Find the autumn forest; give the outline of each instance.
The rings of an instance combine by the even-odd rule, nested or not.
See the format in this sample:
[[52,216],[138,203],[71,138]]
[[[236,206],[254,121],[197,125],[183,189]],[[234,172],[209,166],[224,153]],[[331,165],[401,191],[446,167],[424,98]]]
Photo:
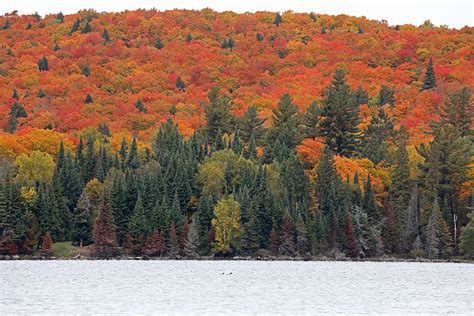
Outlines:
[[72,15],[18,15],[15,11],[0,17],[0,255],[59,257],[58,244],[86,250],[87,257],[139,256],[168,258],[255,257],[363,259],[372,258],[427,259],[474,258],[473,135],[474,27],[455,29],[426,22],[421,25],[399,25],[343,15],[333,16],[314,13],[262,12],[241,14],[204,9],[167,11],[141,10],[110,13],[84,10]]

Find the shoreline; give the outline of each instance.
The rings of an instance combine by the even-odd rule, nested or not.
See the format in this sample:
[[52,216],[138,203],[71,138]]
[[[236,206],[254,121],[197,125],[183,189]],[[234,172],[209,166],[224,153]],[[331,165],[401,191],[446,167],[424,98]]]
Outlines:
[[223,257],[203,256],[198,258],[176,257],[159,257],[137,256],[120,256],[108,258],[102,258],[85,256],[67,257],[54,257],[15,255],[4,255],[0,257],[0,261],[294,261],[333,262],[384,262],[431,263],[455,263],[474,264],[474,260],[462,258],[442,259],[412,258],[414,259],[390,257],[370,258],[362,259],[340,258],[334,258],[322,256],[308,257],[294,257],[282,256],[260,257],[245,256]]

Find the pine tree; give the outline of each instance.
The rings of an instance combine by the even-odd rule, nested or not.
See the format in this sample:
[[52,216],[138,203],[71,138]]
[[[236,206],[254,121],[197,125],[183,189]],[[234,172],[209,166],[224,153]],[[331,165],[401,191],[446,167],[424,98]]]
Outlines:
[[283,21],[282,17],[280,13],[277,13],[274,19],[274,22],[273,23],[278,27]]
[[43,239],[42,246],[40,251],[41,255],[46,257],[50,257],[54,255],[53,246],[53,241],[49,232],[46,232],[46,233]]
[[82,171],[83,177],[83,182],[86,183],[90,181],[90,180],[94,178],[96,165],[96,158],[94,146],[94,141],[92,138],[88,138],[86,146],[86,154],[84,158],[84,162]]
[[44,55],[43,55],[41,59],[38,60],[38,68],[40,72],[44,71],[48,71],[49,69],[48,61]]
[[273,146],[277,141],[281,144],[289,148],[293,148],[300,143],[302,138],[300,127],[302,116],[297,107],[293,103],[292,97],[287,93],[280,98],[277,109],[273,109],[273,126],[268,130],[267,141],[268,146]]
[[425,73],[425,77],[423,83],[422,89],[420,90],[430,90],[435,88],[436,86],[436,80],[434,71],[433,67],[433,63],[432,58],[430,58]]
[[307,138],[314,138],[318,136],[318,125],[320,120],[321,110],[318,105],[316,101],[313,101],[308,108],[304,116],[303,117],[302,123],[304,130],[304,136]]
[[229,110],[232,105],[231,100],[228,96],[219,94],[219,88],[215,87],[214,86],[208,94],[209,103],[205,105],[205,116],[206,122],[205,129],[206,135],[208,140],[211,140],[211,144],[215,140],[219,130],[223,133],[230,132],[233,126],[233,117]]
[[94,242],[93,247],[93,251],[95,255],[99,257],[103,257],[107,258],[116,255],[117,251],[117,243],[116,228],[111,210],[108,204],[105,199],[102,199],[99,209],[98,216],[94,223],[92,237]]
[[135,107],[137,108],[139,112],[146,113],[147,111],[143,102],[141,101],[143,100],[137,100],[135,103]]
[[316,173],[315,189],[318,201],[320,211],[327,220],[334,210],[335,212],[335,205],[337,205],[336,196],[336,192],[340,186],[341,181],[339,175],[336,170],[334,160],[333,154],[329,147],[325,147],[324,151],[318,166]]
[[254,106],[249,107],[240,120],[239,124],[240,136],[245,143],[248,143],[253,136],[255,140],[259,140],[264,133],[263,125],[267,119],[259,118],[257,108]]
[[243,225],[242,249],[243,254],[253,255],[259,248],[260,243],[259,242],[259,238],[257,234],[256,219],[253,210],[250,210],[250,214],[248,216],[248,220]]
[[344,72],[338,69],[330,86],[325,91],[325,97],[322,103],[322,107],[321,114],[322,118],[319,126],[320,133],[326,140],[326,144],[336,153],[345,156],[350,156],[355,152],[359,142],[359,136],[360,132],[357,126],[360,122],[359,113],[359,106],[354,100],[352,91],[350,87],[346,82]]
[[73,245],[88,246],[92,241],[92,229],[91,208],[91,204],[87,194],[84,189],[77,203],[77,205],[73,214],[73,222],[71,236]]
[[139,193],[136,201],[135,208],[133,214],[130,219],[128,226],[128,230],[132,238],[132,242],[134,247],[134,253],[139,254],[143,248],[144,243],[146,239],[150,232],[148,218],[146,217],[145,210],[143,206],[143,202],[141,194]]
[[361,154],[362,156],[370,159],[374,164],[378,164],[382,161],[385,160],[388,152],[388,146],[387,142],[391,137],[393,133],[393,124],[391,119],[386,115],[384,110],[380,107],[378,114],[372,117],[369,125],[363,133],[361,140]]
[[369,173],[364,188],[363,209],[366,211],[370,221],[374,222],[380,220],[380,212],[378,207],[376,203],[375,194],[372,188],[371,181],[371,177]]
[[440,257],[445,257],[450,255],[452,250],[451,236],[448,229],[447,224],[441,216],[439,205],[436,198],[431,209],[431,214],[425,229],[426,245],[426,249],[427,255],[430,259],[434,259]]
[[79,18],[77,18],[74,22],[69,33],[69,35],[71,35],[79,29],[81,22]]
[[308,251],[309,250],[308,239],[308,233],[305,222],[304,223],[303,216],[299,215],[295,225],[296,241],[296,248],[297,252],[301,255],[305,255]]

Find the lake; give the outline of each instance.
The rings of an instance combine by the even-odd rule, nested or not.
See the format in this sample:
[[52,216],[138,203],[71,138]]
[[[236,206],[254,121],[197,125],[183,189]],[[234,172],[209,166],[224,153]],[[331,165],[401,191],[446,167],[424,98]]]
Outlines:
[[247,261],[1,261],[0,266],[0,310],[2,315],[23,314],[164,314],[175,313],[220,314],[264,313],[307,314],[347,313],[398,314],[416,313],[433,314],[466,314],[474,312],[474,264],[438,263],[329,262]]

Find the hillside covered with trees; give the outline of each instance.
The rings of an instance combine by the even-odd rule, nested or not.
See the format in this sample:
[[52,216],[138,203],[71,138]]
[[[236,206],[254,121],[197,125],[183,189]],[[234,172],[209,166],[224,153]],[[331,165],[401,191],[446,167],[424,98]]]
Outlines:
[[240,14],[205,9],[200,11],[179,10],[160,12],[151,9],[105,14],[86,9],[73,15],[53,14],[48,16],[7,14],[0,18],[0,230],[0,255],[40,253],[52,257],[52,243],[63,241],[90,248],[98,258],[125,254],[196,258],[200,256],[254,255],[377,257],[385,255],[404,258],[423,257],[433,259],[464,255],[474,257],[473,138],[474,28],[451,29],[430,24],[389,26],[386,22],[346,16],[263,12]]

